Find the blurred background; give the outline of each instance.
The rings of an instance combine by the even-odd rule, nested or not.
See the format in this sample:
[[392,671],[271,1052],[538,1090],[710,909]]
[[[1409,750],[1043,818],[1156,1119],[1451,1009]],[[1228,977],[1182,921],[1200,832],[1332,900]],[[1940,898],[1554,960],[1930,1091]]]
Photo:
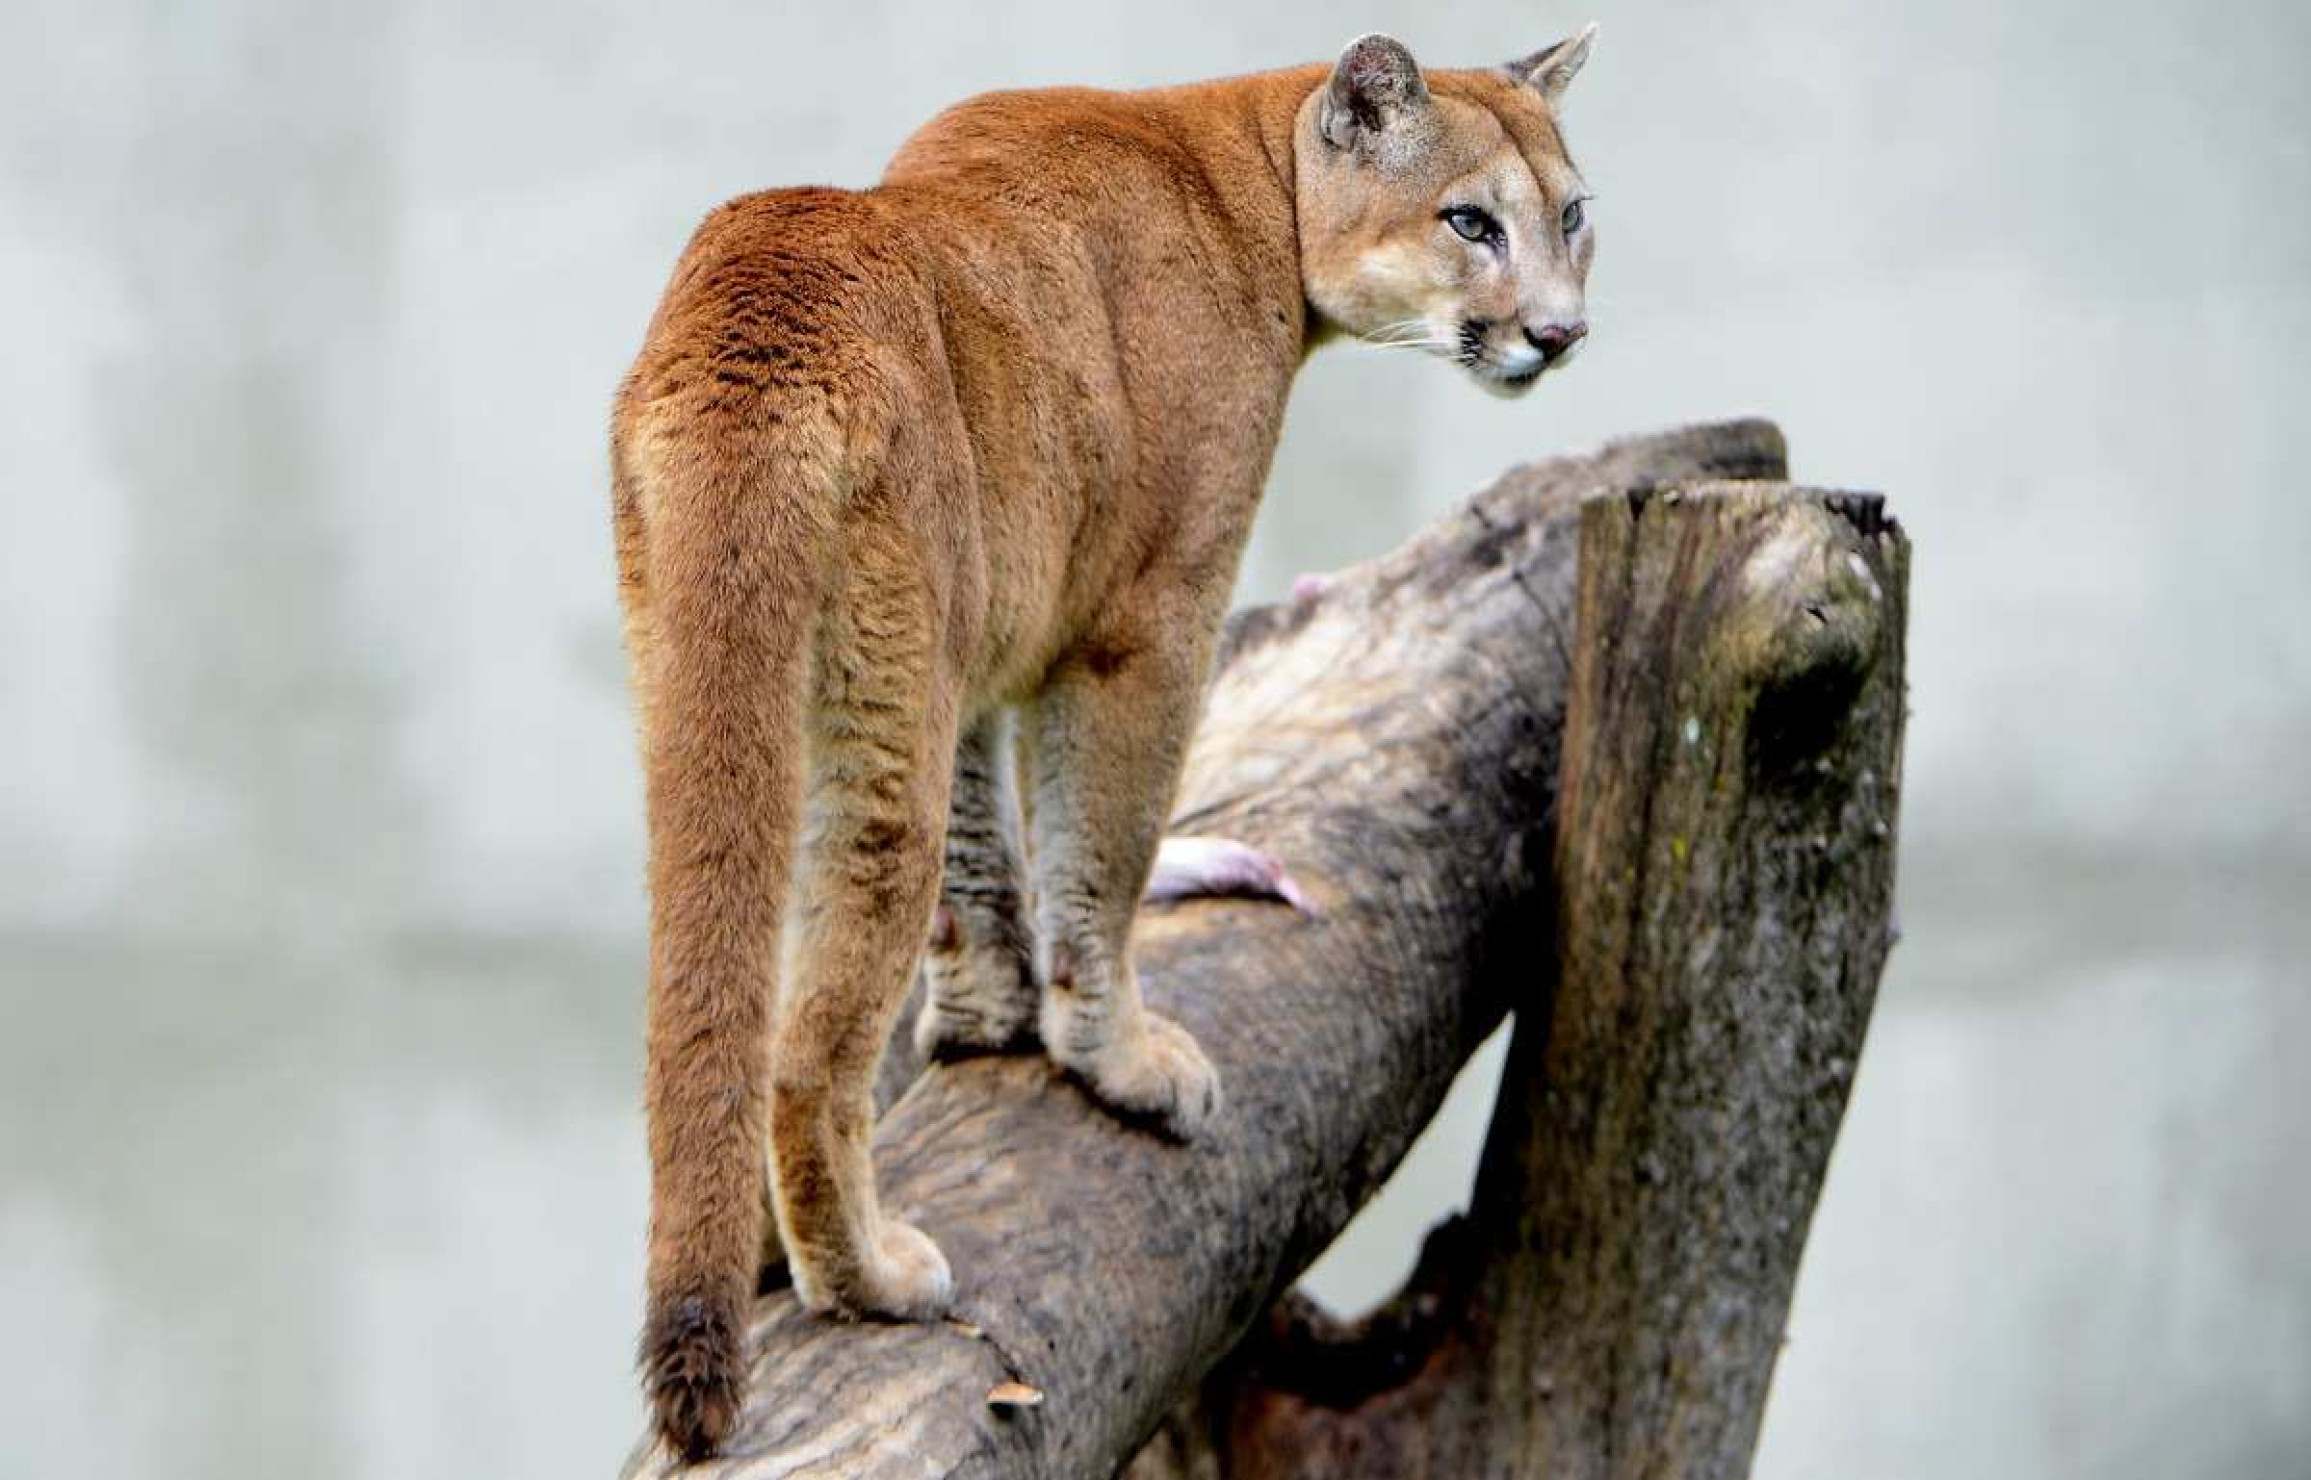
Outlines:
[[[0,1473],[370,1477],[606,1475],[639,1430],[632,1373],[642,1240],[640,803],[614,615],[603,456],[608,399],[687,231],[720,198],[769,183],[867,183],[913,125],[975,90],[1034,83],[1155,84],[1328,57],[1355,31],[1390,29],[1432,65],[1493,63],[1601,18],[1599,49],[1569,99],[1568,135],[1598,197],[1592,345],[1575,372],[1510,405],[1413,356],[1328,350],[1303,377],[1242,594],[1386,549],[1512,461],[1682,421],[1758,411],[1781,421],[1802,478],[1885,489],[1917,542],[1898,947],[1802,1274],[1757,1468],[1765,1477],[2311,1476],[2311,581],[2299,448],[2311,397],[2311,7],[2283,0],[2201,9],[2147,0],[1524,4],[822,4],[11,0],[0,18]],[[1483,1058],[1393,1188],[1311,1278],[1340,1311],[1370,1304],[1408,1267],[1419,1229],[1463,1198],[1491,1086]]]

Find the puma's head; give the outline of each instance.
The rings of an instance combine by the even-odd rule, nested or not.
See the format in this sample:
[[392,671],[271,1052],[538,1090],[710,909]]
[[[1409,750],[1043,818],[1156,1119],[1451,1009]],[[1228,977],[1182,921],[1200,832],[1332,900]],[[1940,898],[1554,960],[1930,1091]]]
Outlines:
[[1304,285],[1309,301],[1329,327],[1382,343],[1422,347],[1460,362],[1490,390],[1514,395],[1569,358],[1586,333],[1584,286],[1594,247],[1583,182],[1565,150],[1555,119],[1560,98],[1591,49],[1594,25],[1577,36],[1495,70],[1422,72],[1402,43],[1378,34],[1353,41],[1298,115],[1296,188]]

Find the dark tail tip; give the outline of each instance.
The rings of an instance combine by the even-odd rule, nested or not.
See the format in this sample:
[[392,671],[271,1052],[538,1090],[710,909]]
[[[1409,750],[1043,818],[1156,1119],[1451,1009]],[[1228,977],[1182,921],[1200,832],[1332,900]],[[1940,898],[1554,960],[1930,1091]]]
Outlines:
[[736,1311],[705,1298],[695,1296],[653,1303],[643,1334],[641,1357],[644,1380],[662,1438],[688,1463],[711,1457],[731,1432],[743,1405],[746,1376]]

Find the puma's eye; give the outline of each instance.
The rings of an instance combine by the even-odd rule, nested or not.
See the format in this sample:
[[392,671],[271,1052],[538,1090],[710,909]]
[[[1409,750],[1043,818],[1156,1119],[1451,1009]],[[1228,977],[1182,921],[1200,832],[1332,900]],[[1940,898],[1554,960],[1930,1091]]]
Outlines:
[[1580,229],[1585,220],[1584,200],[1576,198],[1565,205],[1561,214],[1561,228],[1564,235],[1570,237]]
[[1491,215],[1477,207],[1461,206],[1448,209],[1440,213],[1442,219],[1462,238],[1472,242],[1492,241],[1500,235],[1500,228]]

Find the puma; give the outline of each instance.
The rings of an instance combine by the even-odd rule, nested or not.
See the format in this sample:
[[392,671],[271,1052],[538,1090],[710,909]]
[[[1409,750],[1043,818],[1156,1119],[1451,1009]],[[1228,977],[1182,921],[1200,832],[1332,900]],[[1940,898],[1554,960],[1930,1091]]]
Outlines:
[[[872,1072],[920,960],[929,986],[917,1034],[936,1053],[1001,1049],[1033,1040],[1104,1104],[1185,1139],[1221,1113],[1219,1079],[1188,1033],[1142,1006],[1128,942],[1296,368],[1317,341],[1340,334],[1425,347],[1504,394],[1526,390],[1580,344],[1593,236],[1556,110],[1595,29],[1499,69],[1424,72],[1394,39],[1360,38],[1334,64],[1136,93],[1058,90],[991,94],[945,112],[906,143],[874,189],[775,189],[711,213],[685,249],[615,405],[612,457],[618,574],[646,768],[651,917],[647,1085],[652,1204],[642,1368],[664,1441],[691,1458],[713,1452],[744,1399],[744,1323],[760,1268],[783,1257],[804,1305],[828,1313],[928,1319],[948,1306],[952,1275],[932,1240],[879,1208],[870,1156]],[[1029,793],[1031,878],[1007,818],[1014,771]]]

